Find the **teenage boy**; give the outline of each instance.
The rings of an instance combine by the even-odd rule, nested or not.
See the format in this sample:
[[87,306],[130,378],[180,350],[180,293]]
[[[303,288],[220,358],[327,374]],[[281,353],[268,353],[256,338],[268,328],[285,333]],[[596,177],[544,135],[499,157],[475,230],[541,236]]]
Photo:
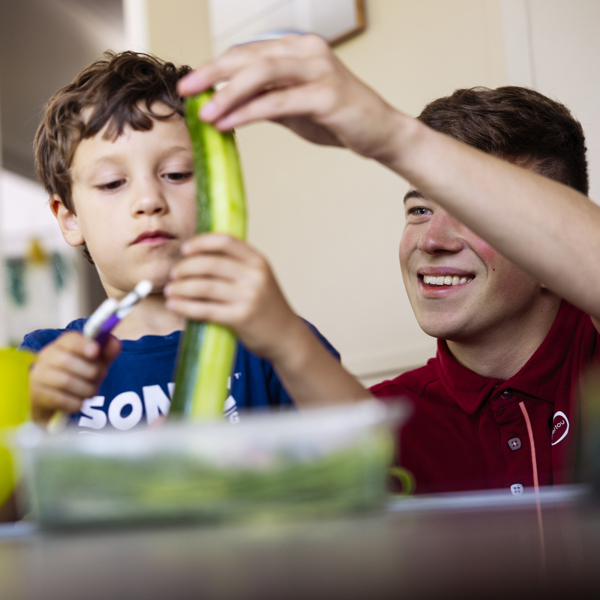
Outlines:
[[583,132],[565,108],[533,92],[511,87],[489,92],[464,90],[429,106],[418,121],[393,108],[344,67],[321,38],[313,35],[290,35],[278,40],[238,46],[184,78],[178,86],[182,94],[196,93],[221,81],[228,81],[201,112],[202,118],[225,130],[264,118],[279,122],[314,143],[344,146],[380,162],[413,184],[405,199],[406,224],[400,245],[402,273],[413,308],[423,330],[439,338],[438,354],[427,366],[372,388],[376,396],[409,396],[416,412],[403,431],[399,460],[415,475],[418,492],[504,487],[519,495],[526,487],[571,481],[578,417],[576,399],[581,372],[599,358],[598,329],[600,298],[594,282],[600,280],[600,209],[587,198],[587,178]]
[[[477,488],[510,488],[516,495],[528,486],[564,482],[566,473],[571,472],[578,414],[576,392],[581,375],[597,354],[597,333],[589,317],[508,260],[418,189],[411,188],[404,197],[406,220],[400,246],[400,261],[406,290],[421,329],[438,339],[438,353],[427,365],[371,388],[376,396],[388,398],[402,395],[411,398],[417,410],[401,438],[402,464],[415,473],[420,491],[446,491]],[[495,90],[481,89],[459,90],[426,106],[418,118],[424,124],[474,147],[561,182],[587,195],[588,182],[583,129],[564,106],[534,91],[517,87],[502,87]]]
[[226,409],[231,420],[238,421],[242,409],[277,407],[295,402],[299,407],[371,397],[340,365],[332,348],[289,308],[266,261],[247,244],[225,235],[195,235],[196,206],[190,138],[183,117],[183,103],[176,91],[177,81],[191,69],[175,66],[147,55],[124,51],[95,62],[49,100],[35,139],[37,172],[50,197],[50,205],[68,244],[82,247],[97,269],[108,297],[120,298],[144,278],[152,281],[153,291],[118,325],[104,348],[81,335],[85,319],[77,319],[64,330],[40,330],[26,336],[22,346],[38,353],[30,377],[32,417],[45,424],[56,410],[72,413],[71,423],[88,431],[111,427],[122,430],[153,421],[169,410],[178,341],[186,319],[206,320],[230,326],[240,338]]

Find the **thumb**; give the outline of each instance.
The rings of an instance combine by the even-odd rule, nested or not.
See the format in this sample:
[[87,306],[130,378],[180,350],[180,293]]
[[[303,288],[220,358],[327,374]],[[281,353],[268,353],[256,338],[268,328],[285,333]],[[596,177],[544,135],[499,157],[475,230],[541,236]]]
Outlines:
[[105,344],[102,349],[101,357],[103,361],[110,363],[115,360],[121,351],[122,345],[120,341],[115,337],[113,335],[109,335]]

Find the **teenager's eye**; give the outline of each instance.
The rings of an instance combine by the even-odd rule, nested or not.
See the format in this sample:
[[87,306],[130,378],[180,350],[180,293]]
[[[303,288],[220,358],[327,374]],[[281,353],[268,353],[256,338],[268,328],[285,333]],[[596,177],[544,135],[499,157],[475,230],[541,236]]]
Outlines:
[[417,207],[412,207],[408,209],[407,210],[407,215],[421,216],[431,214],[431,209],[425,207],[419,206],[415,206]]
[[99,190],[106,191],[113,191],[119,189],[125,182],[125,180],[116,180],[105,184],[102,184],[97,186]]
[[186,181],[192,178],[193,173],[191,172],[179,172],[167,173],[163,176],[168,180],[174,182],[181,182]]

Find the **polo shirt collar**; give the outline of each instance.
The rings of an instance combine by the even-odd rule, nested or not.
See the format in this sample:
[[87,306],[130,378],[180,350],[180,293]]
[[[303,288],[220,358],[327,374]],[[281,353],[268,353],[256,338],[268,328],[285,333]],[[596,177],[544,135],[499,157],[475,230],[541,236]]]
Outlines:
[[579,311],[567,302],[563,300],[551,329],[542,343],[519,372],[507,380],[483,377],[459,363],[450,352],[445,340],[438,339],[436,363],[441,382],[449,396],[468,414],[474,414],[495,389],[512,389],[554,404],[554,395],[557,388],[561,370],[570,348]]

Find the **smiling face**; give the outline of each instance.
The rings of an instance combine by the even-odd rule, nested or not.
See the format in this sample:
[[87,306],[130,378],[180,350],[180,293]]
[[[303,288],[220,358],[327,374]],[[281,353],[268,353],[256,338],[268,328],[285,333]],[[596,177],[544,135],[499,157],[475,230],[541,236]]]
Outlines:
[[492,247],[430,199],[426,198],[418,190],[410,189],[405,198],[406,222],[400,245],[400,260],[404,282],[412,307],[421,328],[429,335],[447,340],[460,341],[492,339],[497,332],[520,331],[542,305],[545,292],[541,285],[497,252]]
[[180,244],[194,234],[196,221],[195,188],[190,138],[182,116],[176,115],[166,120],[154,120],[150,131],[136,131],[127,125],[123,133],[114,141],[102,138],[104,131],[79,143],[71,165],[72,190],[75,213],[70,212],[56,197],[52,202],[52,207],[58,219],[65,238],[69,244],[76,246],[85,242],[98,270],[100,278],[109,296],[119,296],[132,289],[141,279],[150,279],[156,292],[162,290],[168,279],[169,272],[180,255]]

